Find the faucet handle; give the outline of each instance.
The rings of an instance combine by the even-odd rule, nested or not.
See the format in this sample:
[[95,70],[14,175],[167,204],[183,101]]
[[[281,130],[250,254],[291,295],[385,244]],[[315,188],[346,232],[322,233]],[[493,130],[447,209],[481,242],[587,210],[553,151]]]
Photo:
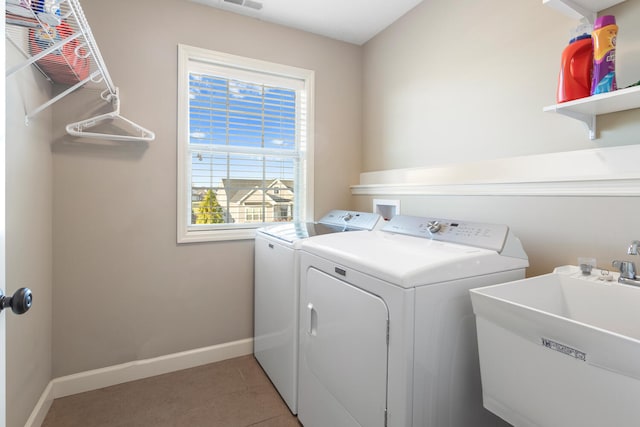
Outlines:
[[612,266],[620,270],[620,277],[630,279],[636,279],[636,270],[635,263],[631,261],[625,261],[615,260],[612,262]]
[[628,248],[627,253],[630,255],[637,255],[639,254],[638,249],[639,244],[640,246],[640,241],[636,240],[633,240]]

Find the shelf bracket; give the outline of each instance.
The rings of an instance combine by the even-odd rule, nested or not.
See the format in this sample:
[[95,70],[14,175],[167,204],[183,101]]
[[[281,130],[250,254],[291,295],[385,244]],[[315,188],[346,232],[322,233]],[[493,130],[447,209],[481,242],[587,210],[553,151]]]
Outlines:
[[573,19],[585,19],[592,25],[594,24],[597,17],[597,12],[589,9],[571,0],[543,0],[543,4],[544,4],[556,10]]
[[594,24],[597,17],[597,12],[586,8],[570,0],[562,0],[565,4],[578,13],[584,18],[592,25]]
[[589,131],[589,140],[596,140],[596,114],[587,114],[569,110],[556,110],[556,112],[561,114],[575,119],[585,123]]
[[30,113],[26,115],[25,120],[25,124],[28,125],[30,120],[31,119],[40,112],[47,108],[51,105],[82,86],[91,81],[100,77],[101,75],[100,71],[96,70],[83,80],[68,88],[64,91],[59,94],[41,105]]

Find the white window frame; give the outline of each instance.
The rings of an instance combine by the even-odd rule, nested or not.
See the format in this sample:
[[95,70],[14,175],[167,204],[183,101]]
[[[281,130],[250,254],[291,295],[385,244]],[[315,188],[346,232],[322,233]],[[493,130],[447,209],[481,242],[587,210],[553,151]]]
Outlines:
[[307,116],[306,129],[300,149],[303,159],[303,174],[297,178],[296,191],[303,202],[298,206],[297,216],[294,220],[313,221],[313,177],[314,93],[314,72],[310,70],[208,50],[186,45],[178,44],[178,78],[177,175],[177,243],[188,243],[227,240],[251,239],[255,237],[255,230],[265,223],[199,225],[195,226],[191,225],[191,157],[188,152],[189,148],[189,71],[196,67],[209,64],[228,67],[236,70],[240,76],[243,70],[264,73],[268,75],[299,79],[304,82],[306,97],[306,112]]

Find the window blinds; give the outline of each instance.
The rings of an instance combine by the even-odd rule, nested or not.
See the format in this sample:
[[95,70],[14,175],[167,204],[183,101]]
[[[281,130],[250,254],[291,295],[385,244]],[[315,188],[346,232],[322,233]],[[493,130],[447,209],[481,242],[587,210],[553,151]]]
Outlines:
[[207,224],[233,224],[237,225],[292,220],[298,198],[296,196],[304,144],[305,119],[302,84],[300,80],[229,67],[198,65],[189,71],[189,150],[191,165],[192,225]]

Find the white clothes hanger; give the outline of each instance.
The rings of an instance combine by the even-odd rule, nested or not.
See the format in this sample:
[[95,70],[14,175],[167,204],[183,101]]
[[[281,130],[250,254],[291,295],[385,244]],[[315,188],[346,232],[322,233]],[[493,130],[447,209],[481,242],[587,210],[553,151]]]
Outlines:
[[[120,115],[120,110],[119,91],[116,86],[115,94],[110,92],[108,89],[102,92],[101,98],[108,102],[111,102],[114,106],[114,111],[109,113],[103,114],[87,119],[73,123],[67,124],[66,129],[67,133],[73,136],[111,140],[120,141],[153,141],[155,138],[155,133],[147,129]],[[85,129],[89,129],[99,124],[106,122],[117,122],[117,121],[125,123],[131,128],[132,135],[127,135],[112,133],[86,132]]]

